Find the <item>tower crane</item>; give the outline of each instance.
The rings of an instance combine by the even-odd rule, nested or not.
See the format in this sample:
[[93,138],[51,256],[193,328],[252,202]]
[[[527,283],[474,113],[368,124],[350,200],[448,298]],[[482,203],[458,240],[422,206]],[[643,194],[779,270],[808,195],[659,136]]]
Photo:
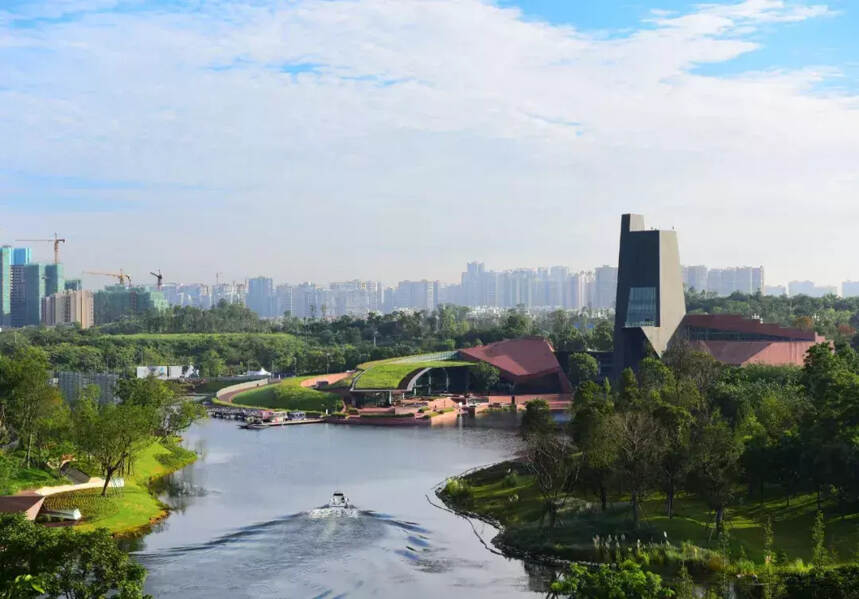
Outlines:
[[120,285],[131,285],[131,276],[127,274],[121,269],[118,273],[95,271],[84,271],[83,274],[98,275],[109,276],[117,278]]
[[150,274],[157,278],[157,289],[161,291],[162,285],[163,276],[162,274],[160,268],[157,273],[153,272],[150,272]]
[[59,244],[67,242],[65,238],[60,238],[55,232],[53,238],[45,239],[16,239],[16,241],[31,242],[49,242],[53,243],[54,253],[54,264],[59,264]]

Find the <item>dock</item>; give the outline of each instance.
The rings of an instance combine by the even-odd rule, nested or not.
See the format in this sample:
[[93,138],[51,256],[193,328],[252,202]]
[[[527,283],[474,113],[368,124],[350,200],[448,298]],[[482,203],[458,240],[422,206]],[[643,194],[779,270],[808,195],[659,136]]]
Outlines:
[[253,430],[293,425],[314,424],[326,422],[321,418],[314,418],[312,419],[290,420],[285,420],[273,422],[256,422],[240,424],[239,427],[245,429],[249,429]]

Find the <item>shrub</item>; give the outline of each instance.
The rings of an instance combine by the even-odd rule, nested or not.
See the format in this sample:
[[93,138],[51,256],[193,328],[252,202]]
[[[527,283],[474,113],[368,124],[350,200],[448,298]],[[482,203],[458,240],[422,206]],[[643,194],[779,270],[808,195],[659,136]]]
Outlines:
[[444,489],[444,493],[454,500],[460,503],[467,504],[473,500],[473,490],[467,482],[460,478],[449,478]]
[[851,565],[838,568],[815,568],[807,572],[789,574],[783,577],[784,589],[784,596],[794,599],[855,599],[859,594],[859,566]]
[[508,488],[514,488],[519,486],[522,484],[519,478],[515,472],[509,471],[506,475],[503,480],[503,485]]

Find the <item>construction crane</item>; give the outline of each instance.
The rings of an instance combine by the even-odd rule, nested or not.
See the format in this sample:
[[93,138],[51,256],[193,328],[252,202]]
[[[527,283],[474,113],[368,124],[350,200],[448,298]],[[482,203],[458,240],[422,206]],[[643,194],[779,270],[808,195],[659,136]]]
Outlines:
[[131,285],[131,276],[127,274],[121,269],[120,269],[119,273],[104,272],[96,271],[83,271],[83,274],[97,275],[110,276],[117,278],[120,285]]
[[153,272],[150,272],[150,274],[157,278],[157,289],[161,291],[162,285],[163,276],[159,268],[159,270],[157,273]]
[[15,241],[30,242],[52,242],[54,247],[54,264],[59,264],[59,244],[67,242],[65,238],[60,238],[55,232],[53,238],[45,239],[18,239]]

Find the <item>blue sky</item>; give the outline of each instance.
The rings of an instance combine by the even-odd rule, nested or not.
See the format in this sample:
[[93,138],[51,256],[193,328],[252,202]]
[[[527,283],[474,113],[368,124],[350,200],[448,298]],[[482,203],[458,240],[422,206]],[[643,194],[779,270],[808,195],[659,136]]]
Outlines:
[[[465,260],[480,259],[495,269],[557,264],[583,269],[614,260],[618,214],[643,211],[655,224],[679,229],[683,262],[719,265],[765,264],[772,282],[809,278],[828,285],[859,276],[859,267],[831,256],[852,255],[852,223],[859,214],[859,42],[859,6],[848,0],[614,1],[482,0],[238,0],[227,2],[115,0],[6,1],[0,9],[0,138],[15,141],[0,148],[1,235],[13,239],[57,230],[70,239],[66,254],[70,269],[152,269],[154,262],[180,280],[208,280],[216,269],[234,277],[264,273],[285,281],[429,277],[455,281]],[[227,238],[235,249],[226,256],[216,251]],[[724,230],[737,240],[726,245]]]

